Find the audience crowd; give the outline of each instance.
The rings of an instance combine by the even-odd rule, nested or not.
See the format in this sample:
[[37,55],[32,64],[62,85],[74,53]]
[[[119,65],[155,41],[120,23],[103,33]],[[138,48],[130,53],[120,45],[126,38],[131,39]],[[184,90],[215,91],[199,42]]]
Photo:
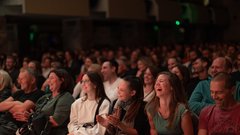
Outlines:
[[136,48],[120,47],[113,49],[108,48],[83,50],[52,50],[44,52],[41,58],[32,58],[28,56],[21,58],[16,53],[8,54],[1,54],[0,58],[0,135],[29,135],[25,131],[25,127],[38,116],[43,114],[46,118],[48,128],[43,126],[42,131],[49,135],[59,134],[64,135],[154,135],[162,134],[167,135],[205,135],[222,134],[220,135],[240,134],[240,117],[238,112],[240,111],[240,45],[233,43],[208,43],[204,44],[193,44],[189,45],[175,44],[163,44],[156,47],[142,47]]

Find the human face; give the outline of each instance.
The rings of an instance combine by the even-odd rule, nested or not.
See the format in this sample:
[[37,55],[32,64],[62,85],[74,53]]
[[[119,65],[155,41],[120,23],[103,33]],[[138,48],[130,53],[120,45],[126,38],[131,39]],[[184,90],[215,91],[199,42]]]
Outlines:
[[63,80],[56,75],[55,73],[51,72],[48,78],[49,87],[52,92],[58,92],[60,89],[61,85],[64,80]]
[[81,82],[83,92],[89,94],[89,93],[94,91],[96,88],[95,84],[94,86],[93,83],[92,84],[88,76],[86,75],[88,74],[85,74],[82,79]]
[[102,75],[103,73],[104,81],[106,81],[110,78],[114,71],[112,67],[111,67],[109,62],[104,62],[102,65],[101,71]]
[[9,70],[13,69],[14,67],[14,60],[11,58],[7,58],[6,61],[6,69]]
[[169,81],[169,77],[168,76],[164,74],[160,74],[157,79],[155,83],[154,88],[156,92],[157,97],[160,97],[165,96],[171,94],[171,86]]
[[33,62],[29,62],[28,64],[28,68],[30,68],[35,71],[36,70],[36,66]]
[[216,58],[213,62],[211,66],[211,75],[214,76],[218,73],[221,72],[226,72],[225,65],[225,60],[222,58]]
[[183,77],[178,67],[174,67],[171,72],[177,75],[180,80],[183,80]]
[[197,58],[197,55],[195,51],[191,51],[189,55],[191,61]]
[[88,69],[92,63],[92,62],[90,58],[86,58],[85,61],[85,65]]
[[20,85],[21,89],[21,90],[25,91],[29,91],[30,90],[33,83],[33,77],[26,72],[28,71],[22,71],[24,72],[20,72],[18,78],[18,80],[17,80]]
[[225,107],[225,103],[228,102],[229,99],[232,98],[232,90],[228,89],[225,88],[225,83],[222,81],[211,81],[210,86],[210,90],[212,99],[215,101],[216,106],[221,107],[219,108],[223,108]]
[[195,73],[199,73],[203,71],[204,70],[203,63],[201,60],[201,59],[198,58],[198,59],[193,62],[193,69]]
[[136,91],[135,90],[131,90],[129,87],[129,83],[127,81],[123,80],[122,80],[119,85],[118,88],[118,99],[121,101],[125,102],[132,98],[135,94]]
[[137,66],[140,71],[144,71],[144,70],[146,67],[146,65],[140,60],[138,60],[137,65]]
[[152,74],[149,68],[147,68],[144,74],[144,83],[145,85],[150,84],[150,85],[154,83],[154,79]]
[[171,58],[169,59],[168,60],[168,70],[171,71],[173,67],[177,65],[177,63],[175,59]]

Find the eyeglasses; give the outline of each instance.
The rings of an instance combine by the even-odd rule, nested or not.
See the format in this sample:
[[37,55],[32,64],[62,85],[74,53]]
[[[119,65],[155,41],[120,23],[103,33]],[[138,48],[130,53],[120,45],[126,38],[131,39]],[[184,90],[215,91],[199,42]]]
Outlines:
[[89,83],[91,81],[89,80],[81,80],[81,84]]

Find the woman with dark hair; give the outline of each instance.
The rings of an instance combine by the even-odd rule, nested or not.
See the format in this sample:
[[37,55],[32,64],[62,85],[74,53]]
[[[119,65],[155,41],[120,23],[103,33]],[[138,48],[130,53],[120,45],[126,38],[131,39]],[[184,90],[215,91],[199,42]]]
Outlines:
[[149,104],[148,109],[149,122],[151,126],[151,131],[152,135],[154,134],[175,135],[193,135],[193,128],[191,114],[189,110],[188,111],[187,103],[185,98],[181,98],[184,96],[184,91],[181,83],[179,79],[175,74],[168,72],[161,72],[158,76],[156,81],[155,84],[154,88],[156,92],[156,96],[154,100]]
[[[69,118],[71,105],[74,101],[74,99],[69,91],[72,91],[74,82],[73,81],[73,80],[67,71],[63,69],[58,69],[51,71],[48,78],[48,84],[51,91],[51,93],[45,95],[38,100],[36,104],[36,108],[32,119],[34,119],[34,116],[39,116],[37,115],[43,114],[48,117],[49,117],[49,121],[52,127],[50,131],[49,130],[49,135],[66,135],[67,133],[67,125],[69,121]],[[28,121],[30,114],[29,112],[25,112],[24,114],[15,114],[15,118],[20,121]],[[19,129],[19,133],[21,134],[21,129]]]
[[95,72],[87,72],[83,77],[81,81],[82,89],[85,94],[85,96],[81,97],[72,104],[70,118],[70,123],[68,124],[68,128],[69,134],[67,135],[98,135],[96,134],[102,135],[104,134],[106,129],[102,126],[97,123],[96,119],[96,115],[99,115],[108,114],[110,107],[110,101],[106,95],[103,84],[103,82],[102,78],[99,73]]
[[154,86],[155,79],[157,78],[158,72],[159,71],[157,67],[153,66],[149,66],[144,73],[144,79],[143,77],[144,83],[144,88],[143,86],[144,92],[144,99],[142,99],[146,102],[150,102],[153,99],[155,95]]
[[107,128],[106,134],[113,135],[120,135],[118,134],[125,135],[149,135],[150,131],[150,126],[148,122],[147,114],[145,112],[145,102],[143,102],[143,84],[140,78],[132,76],[130,76],[123,78],[123,79],[119,85],[118,90],[118,99],[114,107],[114,112],[110,115],[105,118],[101,116],[97,116],[97,121],[103,126]]
[[172,68],[171,72],[177,75],[182,83],[184,85],[182,86],[186,86],[190,79],[190,72],[188,68],[183,65],[179,64],[178,64]]

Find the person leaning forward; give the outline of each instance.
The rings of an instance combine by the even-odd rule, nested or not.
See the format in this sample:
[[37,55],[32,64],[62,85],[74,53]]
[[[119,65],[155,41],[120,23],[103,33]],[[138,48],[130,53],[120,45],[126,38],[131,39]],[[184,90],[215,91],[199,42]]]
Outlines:
[[8,98],[2,102],[0,104],[0,112],[6,112],[0,116],[0,135],[14,135],[18,127],[22,126],[25,123],[16,120],[15,118],[14,120],[13,114],[16,112],[21,112],[23,113],[32,109],[34,109],[35,105],[35,103],[44,93],[40,90],[37,89],[36,82],[36,75],[34,71],[30,69],[26,68],[22,68],[24,69],[21,69],[18,77],[18,81],[22,89],[18,91]]
[[210,88],[211,96],[215,103],[214,105],[208,106],[203,109],[200,114],[199,121],[199,130],[198,135],[216,135],[239,135],[240,133],[240,105],[234,97],[234,93],[236,89],[235,87],[236,85],[231,76],[227,73],[220,72],[213,77],[210,83]]

